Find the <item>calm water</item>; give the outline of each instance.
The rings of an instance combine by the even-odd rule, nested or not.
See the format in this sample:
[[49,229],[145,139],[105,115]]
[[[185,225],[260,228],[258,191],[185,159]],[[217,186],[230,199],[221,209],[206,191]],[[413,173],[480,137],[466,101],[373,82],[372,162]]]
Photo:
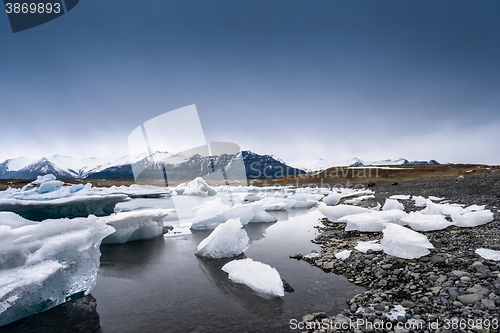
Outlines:
[[152,240],[135,242],[122,245],[101,247],[102,254],[96,289],[88,297],[33,317],[22,326],[22,331],[29,331],[30,326],[38,332],[48,331],[55,332],[56,328],[73,327],[78,321],[78,332],[97,332],[99,323],[103,332],[290,332],[289,321],[294,318],[301,319],[304,314],[316,311],[325,311],[333,315],[346,307],[345,301],[363,290],[348,282],[345,278],[324,272],[302,261],[290,259],[288,255],[299,252],[305,254],[320,248],[309,241],[315,237],[316,231],[313,227],[321,216],[318,211],[274,212],[280,221],[273,224],[255,224],[246,226],[251,242],[244,256],[274,266],[283,278],[296,290],[292,293],[286,293],[282,299],[263,299],[245,287],[231,283],[221,268],[228,260],[206,260],[197,258],[194,254],[197,244],[210,233],[201,232],[168,238],[160,237]]

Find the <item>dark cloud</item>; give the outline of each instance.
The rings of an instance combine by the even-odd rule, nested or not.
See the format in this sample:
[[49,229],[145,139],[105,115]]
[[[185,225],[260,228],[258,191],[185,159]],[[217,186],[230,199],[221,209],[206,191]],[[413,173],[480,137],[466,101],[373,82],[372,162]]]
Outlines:
[[[0,74],[0,94],[4,132],[2,136],[3,154],[17,155],[62,149],[72,154],[71,144],[60,145],[61,140],[79,147],[109,144],[110,154],[120,147],[126,152],[127,135],[137,125],[161,113],[195,103],[208,138],[235,141],[264,153],[268,147],[275,155],[289,156],[291,140],[307,158],[313,154],[336,155],[339,159],[364,154],[387,158],[399,153],[408,158],[426,155],[417,142],[431,142],[433,137],[460,143],[460,136],[474,143],[482,138],[499,139],[492,125],[500,123],[500,63],[500,3],[496,1],[322,1],[150,1],[143,3],[116,0],[81,1],[70,13],[42,26],[15,34],[10,33],[6,15],[0,15]],[[428,158],[469,159],[456,146],[428,146]],[[490,152],[496,148],[492,141],[482,155],[474,154],[478,162],[500,163]],[[372,136],[370,145],[363,141],[361,136]],[[342,142],[342,148],[332,147],[331,142]],[[393,137],[404,137],[405,147]],[[301,131],[301,140],[296,139],[295,131]],[[74,154],[86,151],[74,147]]]

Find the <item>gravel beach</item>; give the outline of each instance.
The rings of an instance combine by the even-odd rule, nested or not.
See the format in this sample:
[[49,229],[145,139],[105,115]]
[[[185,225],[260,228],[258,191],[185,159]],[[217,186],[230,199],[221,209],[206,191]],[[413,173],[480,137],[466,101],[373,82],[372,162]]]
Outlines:
[[[306,332],[500,332],[500,262],[483,259],[474,252],[479,248],[500,250],[500,173],[493,173],[467,176],[462,179],[452,178],[414,180],[395,183],[376,183],[372,188],[375,192],[375,199],[363,203],[368,206],[375,206],[378,201],[383,204],[390,195],[414,195],[443,197],[451,203],[484,205],[494,213],[494,221],[484,225],[470,228],[449,227],[443,230],[423,233],[434,246],[429,255],[418,259],[400,259],[381,252],[362,253],[352,249],[360,241],[382,239],[382,233],[361,233],[357,231],[344,231],[345,223],[333,223],[324,218],[318,228],[320,233],[314,241],[323,247],[319,256],[310,259],[294,253],[291,257],[304,260],[326,271],[345,276],[354,284],[367,288],[365,292],[347,301],[343,313],[327,313],[321,312],[306,314],[302,321],[291,328]],[[406,213],[422,209],[414,206],[413,200],[399,200],[404,204]],[[353,250],[350,257],[343,261],[336,259],[335,254],[346,249]]]

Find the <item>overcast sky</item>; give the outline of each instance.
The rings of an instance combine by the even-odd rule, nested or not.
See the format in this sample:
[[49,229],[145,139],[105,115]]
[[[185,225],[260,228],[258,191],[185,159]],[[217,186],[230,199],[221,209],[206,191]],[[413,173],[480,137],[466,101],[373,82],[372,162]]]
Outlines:
[[39,157],[58,153],[78,157],[127,155],[128,136],[135,127],[165,112],[196,103],[207,141],[233,141],[243,149],[278,156],[293,166],[322,158],[339,164],[353,157],[369,160],[404,157],[408,159],[500,164],[500,1],[475,1],[289,0],[174,0],[170,1],[84,0],[67,14],[39,27],[13,34],[6,14],[0,14],[0,161],[20,156]]

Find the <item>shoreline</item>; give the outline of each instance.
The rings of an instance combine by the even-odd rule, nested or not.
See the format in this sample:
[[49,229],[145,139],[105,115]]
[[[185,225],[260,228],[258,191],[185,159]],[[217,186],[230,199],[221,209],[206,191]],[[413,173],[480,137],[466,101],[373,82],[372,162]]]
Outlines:
[[[337,260],[334,254],[346,249],[353,249],[357,242],[382,238],[382,233],[361,233],[357,231],[344,232],[345,223],[333,223],[324,218],[318,230],[322,232],[313,242],[322,246],[321,255],[316,258],[299,258],[325,271],[344,276],[357,285],[368,289],[364,292],[346,301],[346,308],[341,314],[328,314],[320,312],[305,315],[302,322],[302,331],[311,332],[453,332],[460,328],[464,332],[498,332],[500,327],[500,262],[483,259],[473,251],[478,248],[500,249],[500,173],[470,175],[460,182],[453,178],[447,178],[404,181],[397,184],[379,183],[372,188],[375,192],[375,199],[365,204],[373,206],[394,194],[433,196],[443,197],[452,203],[484,205],[494,213],[494,220],[487,224],[470,228],[449,227],[443,230],[422,232],[434,246],[429,255],[416,259],[401,259],[379,252],[363,253],[353,250],[350,257],[344,261]],[[404,204],[406,212],[417,210],[412,200],[399,200]],[[389,312],[395,313],[395,306],[401,306],[404,311],[389,318]],[[359,308],[365,308],[364,312],[359,312]]]

